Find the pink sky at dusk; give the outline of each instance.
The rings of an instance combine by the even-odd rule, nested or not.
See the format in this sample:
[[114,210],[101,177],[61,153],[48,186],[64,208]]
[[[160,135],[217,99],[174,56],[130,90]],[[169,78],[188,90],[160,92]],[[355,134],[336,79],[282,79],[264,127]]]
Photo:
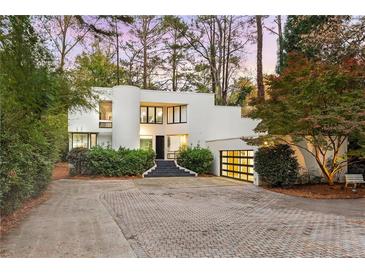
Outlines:
[[[265,29],[263,29],[264,38],[263,43],[263,70],[264,74],[270,74],[275,73],[276,62],[277,56],[277,35],[273,34],[269,31]],[[253,79],[256,77],[256,44],[252,43],[247,46],[246,50],[247,52],[242,61],[241,70],[239,74],[243,76],[247,76]],[[276,31],[276,27],[274,22],[274,16],[270,16],[264,19],[265,26],[272,28]],[[128,27],[126,26],[120,26],[120,30],[122,33],[121,41],[129,39]],[[72,61],[70,59],[74,59],[78,55],[84,50],[80,45],[74,49],[68,61]],[[282,16],[283,26],[285,21],[285,16]],[[182,16],[187,21],[189,16]]]

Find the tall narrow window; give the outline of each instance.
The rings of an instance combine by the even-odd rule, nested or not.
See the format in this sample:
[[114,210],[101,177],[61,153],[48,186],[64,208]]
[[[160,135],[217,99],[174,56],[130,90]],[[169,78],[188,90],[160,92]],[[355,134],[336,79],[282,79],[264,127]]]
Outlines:
[[180,123],[180,107],[178,106],[176,107],[174,107],[174,123]]
[[167,108],[168,110],[168,114],[167,112],[168,116],[168,121],[166,121],[170,124],[172,124],[174,122],[173,119],[173,107],[169,107]]
[[140,110],[140,122],[143,123],[147,123],[147,107],[141,107]]
[[112,128],[112,102],[110,101],[101,101],[99,104],[99,128]]
[[186,123],[187,121],[187,106],[185,105],[186,106],[181,106],[181,115],[180,119],[181,118],[180,122],[182,123]]
[[90,136],[90,148],[96,146],[97,144],[97,134],[95,133],[91,133]]
[[99,120],[104,120],[111,121],[112,119],[112,102],[110,101],[101,101],[99,104]]
[[148,107],[148,123],[155,123],[155,108],[153,107]]
[[162,107],[156,107],[156,123],[162,124],[163,122],[163,111]]

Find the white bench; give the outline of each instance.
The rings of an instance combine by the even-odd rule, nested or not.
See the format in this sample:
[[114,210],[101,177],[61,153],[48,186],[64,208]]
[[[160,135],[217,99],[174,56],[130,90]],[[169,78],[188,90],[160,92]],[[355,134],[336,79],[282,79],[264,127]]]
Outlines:
[[357,184],[365,184],[365,182],[362,174],[345,174],[345,178],[346,182],[345,187],[349,186],[347,185],[349,184],[353,184],[355,189],[357,186]]

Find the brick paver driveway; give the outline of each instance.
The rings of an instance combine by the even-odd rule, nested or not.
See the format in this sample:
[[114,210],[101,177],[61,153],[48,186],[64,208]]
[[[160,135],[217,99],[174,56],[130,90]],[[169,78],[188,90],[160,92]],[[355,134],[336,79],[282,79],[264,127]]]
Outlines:
[[[78,247],[79,256],[88,256],[83,247],[88,246],[92,255],[101,257],[116,256],[124,256],[119,246],[120,241],[128,243],[135,256],[142,257],[365,257],[365,199],[349,200],[311,200],[283,195],[264,190],[251,185],[219,178],[166,178],[142,179],[131,182],[122,181],[118,184],[98,183],[96,188],[91,182],[88,187],[99,197],[93,203],[88,199],[89,213],[86,209],[82,214],[89,222],[84,224],[88,233],[86,226],[98,222],[97,230],[93,229],[91,234],[83,235],[83,224],[79,222],[77,228],[73,228],[73,240],[80,236]],[[68,199],[68,203],[76,203],[66,196],[72,188],[79,193],[87,192],[87,188],[78,188],[76,183],[57,182],[58,191],[64,192],[63,199]],[[5,242],[5,247],[14,253],[28,256],[26,252],[18,253],[22,245],[11,233]],[[27,238],[27,228],[21,225],[22,233],[17,232],[24,242]],[[58,218],[56,222],[68,232],[64,219]],[[56,245],[62,235],[50,242],[44,241],[43,245]],[[119,227],[119,233],[109,221],[112,217]],[[103,235],[106,231],[102,224],[104,220],[109,227],[108,235]],[[30,248],[32,257],[38,255],[36,248]],[[46,229],[32,227],[40,233]],[[98,221],[93,220],[94,216],[104,218]],[[115,251],[108,253],[108,244]],[[100,201],[107,210],[99,208]],[[36,243],[38,249],[42,244],[42,240]],[[47,217],[34,215],[33,219]],[[99,253],[93,252],[93,248],[99,248]],[[36,244],[30,238],[30,246]],[[78,256],[71,251],[71,256]],[[62,250],[68,249],[66,244]],[[92,245],[95,241],[99,243]]]
[[107,192],[102,197],[138,256],[152,257],[365,257],[365,199],[320,201],[287,196],[263,190],[252,185],[244,184],[218,178],[162,178],[134,181],[138,187],[121,192]]

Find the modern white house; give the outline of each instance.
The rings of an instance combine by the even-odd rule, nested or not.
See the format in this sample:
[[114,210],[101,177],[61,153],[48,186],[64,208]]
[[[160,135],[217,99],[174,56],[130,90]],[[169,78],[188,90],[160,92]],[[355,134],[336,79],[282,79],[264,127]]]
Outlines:
[[[131,148],[152,148],[156,153],[156,159],[176,159],[177,153],[181,145],[208,147],[214,154],[213,172],[216,175],[234,178],[258,184],[258,177],[253,168],[253,156],[257,147],[248,145],[242,138],[256,136],[254,129],[259,122],[249,118],[241,117],[241,107],[229,106],[216,106],[214,94],[191,92],[180,92],[149,90],[145,90],[132,86],[116,86],[111,88],[95,88],[100,100],[96,105],[94,110],[69,112],[68,123],[68,129],[70,138],[69,145],[70,150],[75,147],[110,146],[116,149],[120,147]],[[318,169],[313,159],[307,152],[297,150],[297,157],[301,166],[312,169]]]

